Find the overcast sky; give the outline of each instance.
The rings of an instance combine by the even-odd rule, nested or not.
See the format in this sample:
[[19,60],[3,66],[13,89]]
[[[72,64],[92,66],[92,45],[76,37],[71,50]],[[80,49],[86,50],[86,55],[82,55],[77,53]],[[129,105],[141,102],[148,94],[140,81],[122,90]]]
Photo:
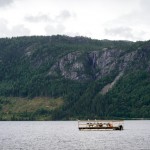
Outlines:
[[141,40],[150,40],[150,0],[0,0],[0,37],[28,36],[35,35],[54,35],[58,34],[72,36],[83,36],[90,37],[96,39],[126,40],[130,40],[134,41]]

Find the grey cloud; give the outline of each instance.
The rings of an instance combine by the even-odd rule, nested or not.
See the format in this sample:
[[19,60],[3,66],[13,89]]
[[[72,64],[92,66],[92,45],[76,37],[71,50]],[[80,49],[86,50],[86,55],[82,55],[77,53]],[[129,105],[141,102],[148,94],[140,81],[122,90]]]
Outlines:
[[150,0],[139,0],[139,8],[134,10],[131,12],[125,15],[123,15],[115,19],[104,23],[105,29],[105,31],[104,31],[107,36],[110,35],[116,36],[129,39],[130,40],[144,40],[148,39],[150,32],[149,25],[150,27]]
[[19,36],[30,35],[30,30],[27,28],[23,26],[25,25],[19,25],[13,26],[10,30],[8,27],[9,24],[8,23],[5,19],[0,19],[0,33],[1,37],[8,37]]
[[36,22],[35,23],[39,22],[43,22],[44,21],[45,22],[52,21],[52,20],[48,15],[44,14],[38,14],[40,15],[32,16],[26,16],[25,19],[26,20],[30,22],[34,22],[32,23]]
[[65,10],[61,11],[57,16],[51,16],[48,14],[42,14],[40,13],[34,16],[33,15],[27,16],[25,18],[26,21],[34,23],[43,22],[49,22],[56,23],[67,20],[68,19],[75,16],[75,14],[71,14],[69,11]]
[[27,35],[25,36],[30,35],[30,30],[27,28],[23,26],[25,25],[15,25],[17,26],[13,26],[13,28],[11,30],[11,35],[16,36],[22,36]]
[[82,36],[83,35],[79,34],[79,32],[65,32],[65,35],[68,35],[72,37],[78,36]]
[[150,24],[150,16],[148,12],[147,14],[144,10],[142,11],[134,11],[129,14],[124,15],[117,18],[113,20],[107,22],[103,25],[111,27],[112,25],[113,27],[120,26],[126,26],[130,27],[143,25],[146,26],[144,25],[149,26]]
[[45,24],[45,31],[47,35],[61,34],[65,33],[65,29],[66,29],[64,24],[65,22],[66,21],[72,17],[75,17],[75,14],[68,12],[70,11],[65,10],[61,11],[58,15],[54,16],[51,16],[47,14],[42,14],[38,13],[40,14],[33,16],[27,16],[26,15],[25,20],[32,23],[37,23],[44,22]]
[[49,35],[63,34],[65,30],[65,26],[61,24],[56,24],[58,25],[53,26],[55,25],[47,25],[45,28],[46,34]]
[[106,28],[105,30],[105,34],[107,35],[118,36],[122,36],[126,38],[133,38],[132,31],[132,29],[128,27],[118,27],[114,28],[108,28],[110,29]]
[[4,19],[1,19],[0,22],[0,33],[3,37],[3,32],[8,30],[7,27],[8,22]]
[[69,11],[65,10],[61,11],[60,13],[56,18],[56,20],[65,20],[70,18],[71,16],[72,18],[72,15]]
[[141,9],[142,10],[138,11],[138,15],[137,13],[135,17],[137,18],[138,16],[139,20],[139,23],[141,20],[141,23],[146,23],[149,27],[150,25],[150,14],[149,16],[150,12],[150,0],[141,0],[141,1],[140,5]]
[[132,26],[137,25],[148,25],[149,27],[150,23],[150,14],[149,16],[150,10],[150,0],[140,0],[139,3],[139,7],[141,8],[137,9],[136,9],[129,13],[125,15],[119,17],[109,22],[108,24],[116,24],[116,23],[120,25],[127,25],[127,24]]
[[145,37],[146,33],[145,31],[139,31],[132,29],[134,28],[124,27],[116,27],[112,28],[106,28],[104,32],[105,32],[106,35],[111,36],[118,37],[119,39],[134,40],[134,41],[137,40],[144,40],[144,35]]
[[150,0],[141,0],[140,3],[141,8],[143,11],[147,11],[150,12]]
[[9,4],[13,3],[13,0],[0,0],[0,7],[4,7],[9,5]]

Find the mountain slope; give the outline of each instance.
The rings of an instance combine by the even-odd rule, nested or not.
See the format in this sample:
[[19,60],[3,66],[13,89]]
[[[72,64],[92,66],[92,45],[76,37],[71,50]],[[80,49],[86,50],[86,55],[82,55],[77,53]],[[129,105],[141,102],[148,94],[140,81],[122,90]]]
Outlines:
[[[117,117],[122,118],[150,118],[150,79],[150,41],[142,42],[119,41],[99,40],[94,40],[83,37],[71,37],[56,35],[58,36],[42,37],[22,37],[7,39],[0,39],[0,96],[4,98],[11,97],[23,97],[31,100],[35,97],[48,97],[56,99],[61,97],[64,101],[62,107],[57,107],[51,114],[51,119],[101,118],[113,118]],[[4,108],[4,103],[0,103],[0,115],[5,116]],[[14,115],[13,111],[10,115]]]

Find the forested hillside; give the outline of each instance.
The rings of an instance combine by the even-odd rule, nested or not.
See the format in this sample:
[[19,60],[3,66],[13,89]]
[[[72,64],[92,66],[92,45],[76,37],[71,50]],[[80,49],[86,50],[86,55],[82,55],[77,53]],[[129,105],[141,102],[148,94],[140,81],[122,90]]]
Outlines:
[[0,120],[63,120],[86,119],[96,119],[129,118],[150,118],[150,41],[141,42],[121,41],[98,40],[82,37],[71,37],[58,35],[56,36],[40,36],[8,38],[1,38],[0,41]]

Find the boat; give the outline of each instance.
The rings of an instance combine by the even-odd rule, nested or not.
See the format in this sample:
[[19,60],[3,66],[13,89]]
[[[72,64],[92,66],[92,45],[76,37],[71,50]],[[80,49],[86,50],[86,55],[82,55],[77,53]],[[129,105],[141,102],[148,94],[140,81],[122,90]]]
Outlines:
[[78,129],[81,130],[121,130],[119,131],[123,130],[124,122],[123,120],[78,120]]

